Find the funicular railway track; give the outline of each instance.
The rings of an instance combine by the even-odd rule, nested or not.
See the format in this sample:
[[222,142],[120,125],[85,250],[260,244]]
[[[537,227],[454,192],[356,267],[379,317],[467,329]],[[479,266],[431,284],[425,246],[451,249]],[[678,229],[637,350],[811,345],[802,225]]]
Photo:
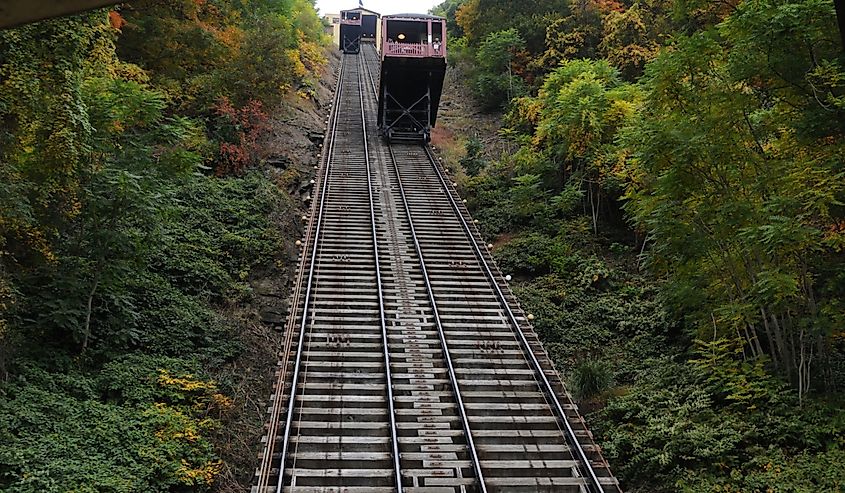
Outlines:
[[474,492],[497,491],[616,492],[620,491],[554,369],[444,172],[427,148],[418,144],[388,145],[379,139],[376,127],[378,60],[374,47],[364,43],[360,56],[344,54],[330,127],[305,240],[268,431],[267,442],[254,492]]

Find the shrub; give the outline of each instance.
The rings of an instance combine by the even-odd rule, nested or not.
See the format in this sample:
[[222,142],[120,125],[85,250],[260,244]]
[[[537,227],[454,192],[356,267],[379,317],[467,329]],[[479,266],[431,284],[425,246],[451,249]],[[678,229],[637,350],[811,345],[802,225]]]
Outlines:
[[217,135],[220,142],[219,157],[215,172],[216,176],[241,175],[247,167],[257,163],[258,155],[260,149],[258,141],[267,128],[268,115],[264,112],[261,101],[250,100],[240,108],[235,108],[227,97],[222,97],[215,106],[215,111],[217,118],[214,131]]
[[569,378],[570,385],[573,390],[575,397],[580,400],[588,399],[596,397],[610,388],[612,381],[611,372],[609,368],[603,361],[597,360],[585,360],[575,367]]
[[[0,386],[0,490],[20,493],[80,491],[92,492],[184,491],[208,492],[221,468],[208,437],[219,424],[208,416],[210,402],[219,409],[228,405],[228,399],[218,393],[214,383],[183,373],[178,369],[154,369],[159,364],[174,364],[175,368],[191,366],[187,361],[136,358],[109,366],[99,382],[80,373],[61,374],[48,372],[35,366],[24,367],[12,382]],[[121,392],[102,402],[98,397],[98,384],[104,388],[120,388]],[[129,389],[145,386],[148,390],[140,393]],[[133,397],[124,400],[124,390]],[[130,374],[137,379],[125,378]]]
[[[845,414],[840,406],[815,403],[798,408],[796,395],[784,392],[784,383],[768,374],[759,372],[761,367],[736,360],[729,352],[714,350],[725,345],[717,340],[713,344],[700,346],[693,362],[676,362],[666,358],[653,359],[627,394],[609,399],[608,407],[595,415],[595,428],[607,456],[622,479],[631,484],[648,484],[650,492],[754,491],[798,492],[803,491],[838,491],[842,486],[841,467],[841,437],[845,428]],[[742,389],[727,395],[724,389]]]
[[481,141],[476,137],[472,137],[465,143],[465,156],[459,160],[459,163],[469,176],[476,176],[486,167],[487,163],[482,154],[483,148]]

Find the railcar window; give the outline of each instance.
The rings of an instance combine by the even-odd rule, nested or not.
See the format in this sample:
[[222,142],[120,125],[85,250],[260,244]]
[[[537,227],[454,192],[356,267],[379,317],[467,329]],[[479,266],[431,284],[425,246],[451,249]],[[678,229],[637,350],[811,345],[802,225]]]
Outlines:
[[386,35],[390,40],[394,40],[401,43],[426,43],[428,39],[428,25],[426,22],[404,21],[390,21],[387,25],[387,31]]

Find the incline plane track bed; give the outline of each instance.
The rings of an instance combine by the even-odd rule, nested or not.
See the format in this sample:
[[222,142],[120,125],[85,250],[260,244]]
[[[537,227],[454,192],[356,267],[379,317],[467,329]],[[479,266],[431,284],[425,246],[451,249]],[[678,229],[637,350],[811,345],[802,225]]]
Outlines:
[[380,141],[375,123],[378,59],[373,47],[364,43],[360,55],[344,55],[302,253],[266,439],[253,493],[480,492],[490,491],[620,492],[616,483],[538,339],[497,268],[448,177],[426,147],[419,145],[391,145]]

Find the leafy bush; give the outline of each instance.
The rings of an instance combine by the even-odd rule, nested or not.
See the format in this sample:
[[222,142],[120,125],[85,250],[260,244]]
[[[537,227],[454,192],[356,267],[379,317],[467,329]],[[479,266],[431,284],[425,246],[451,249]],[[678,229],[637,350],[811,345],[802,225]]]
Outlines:
[[178,400],[176,395],[158,384],[159,371],[165,370],[170,373],[183,374],[203,374],[200,362],[194,359],[176,358],[165,356],[155,356],[130,353],[119,357],[105,364],[98,373],[96,377],[96,385],[104,402],[114,404],[139,404],[151,402],[166,402],[171,403]]
[[[237,348],[237,341],[232,336],[232,332],[212,309],[200,299],[186,295],[168,283],[167,279],[155,274],[140,275],[131,281],[130,288],[133,294],[133,304],[145,307],[139,314],[135,324],[122,328],[127,332],[131,330],[132,337],[123,345],[119,345],[119,340],[102,341],[110,347],[125,350],[137,348],[153,354],[160,354],[173,356],[204,353],[216,362],[225,361]],[[209,351],[219,354],[223,358],[213,358]]]
[[[0,489],[12,492],[134,492],[139,491],[162,492],[188,488],[192,491],[208,491],[221,466],[207,437],[219,424],[207,415],[211,409],[225,410],[229,400],[219,394],[213,382],[198,379],[181,371],[156,368],[161,364],[174,364],[178,368],[189,367],[190,363],[174,360],[146,360],[134,357],[132,366],[110,365],[99,381],[75,372],[66,375],[48,372],[33,366],[23,368],[12,382],[0,386]],[[100,387],[104,390],[120,388],[120,394],[112,394],[108,401],[99,400]],[[129,372],[136,379],[114,377]],[[139,392],[131,389],[143,386],[147,391]],[[133,363],[143,363],[143,369],[136,368]],[[123,393],[133,397],[123,400]]]
[[[731,353],[720,351],[713,353],[707,345],[697,351],[698,361],[707,360],[711,371],[703,371],[699,363],[677,363],[664,358],[653,360],[636,385],[625,395],[610,399],[608,407],[595,416],[598,431],[606,454],[616,466],[616,473],[631,484],[648,484],[651,492],[743,491],[836,491],[842,488],[841,463],[835,462],[842,457],[841,438],[845,432],[845,413],[836,405],[814,404],[801,409],[794,394],[786,393],[784,384],[773,377],[760,373],[758,367],[737,361]],[[740,400],[725,394],[725,388],[739,389]]]
[[278,228],[273,222],[273,215],[290,207],[290,199],[259,172],[251,172],[241,178],[215,179],[196,177],[182,183],[175,197],[176,205],[169,211],[170,219],[163,227],[159,248],[151,252],[149,263],[157,271],[164,275],[182,291],[216,302],[229,298],[242,289],[251,272],[260,266],[270,264],[281,246],[282,238]]
[[592,398],[597,396],[610,388],[612,381],[612,376],[610,370],[606,364],[599,360],[585,360],[576,366],[569,376],[569,382],[576,398],[580,400]]
[[514,287],[515,292],[527,310],[535,315],[534,326],[546,344],[554,344],[560,357],[557,362],[564,369],[573,367],[583,354],[598,355],[618,349],[626,354],[616,361],[617,380],[626,381],[632,376],[628,369],[636,368],[636,362],[646,357],[658,355],[666,351],[665,342],[670,333],[669,321],[655,290],[638,287],[620,287],[611,283],[601,290],[580,288],[559,275],[546,275]]
[[515,28],[489,34],[480,44],[476,57],[476,66],[478,71],[474,79],[474,88],[476,95],[486,109],[498,109],[509,103],[511,99],[524,95],[526,91],[524,80],[513,73],[513,62],[524,50],[525,42]]
[[488,174],[482,174],[471,178],[465,182],[462,192],[468,199],[468,205],[480,222],[479,227],[484,235],[494,237],[509,231],[515,231],[519,229],[519,225],[513,212],[513,203],[507,188],[503,183],[508,178],[492,173],[488,169]]
[[238,175],[242,174],[248,166],[257,164],[258,154],[260,150],[259,141],[268,127],[268,116],[264,110],[261,102],[256,100],[249,100],[240,108],[235,108],[227,97],[222,97],[215,106],[215,112],[217,119],[214,131],[218,136],[220,143],[218,162],[215,171],[216,176]]
[[553,270],[553,266],[560,265],[560,259],[570,253],[572,249],[567,244],[540,234],[532,233],[515,238],[504,245],[495,252],[497,262],[502,270],[511,274],[531,275],[535,276],[547,274]]
[[324,59],[319,46],[326,41],[313,4],[305,0],[288,0],[280,2],[262,0],[245,5],[234,2],[196,2],[192,0],[175,0],[164,3],[146,0],[133,3],[133,8],[119,11],[124,23],[117,41],[117,52],[122,59],[136,64],[146,71],[155,85],[175,97],[181,110],[193,116],[203,115],[210,116],[214,105],[224,96],[241,108],[252,100],[260,101],[271,107],[279,103],[285,94],[318,68]]
[[483,146],[477,137],[472,137],[465,143],[465,156],[459,160],[459,163],[469,176],[476,176],[483,170],[487,163],[482,154]]

